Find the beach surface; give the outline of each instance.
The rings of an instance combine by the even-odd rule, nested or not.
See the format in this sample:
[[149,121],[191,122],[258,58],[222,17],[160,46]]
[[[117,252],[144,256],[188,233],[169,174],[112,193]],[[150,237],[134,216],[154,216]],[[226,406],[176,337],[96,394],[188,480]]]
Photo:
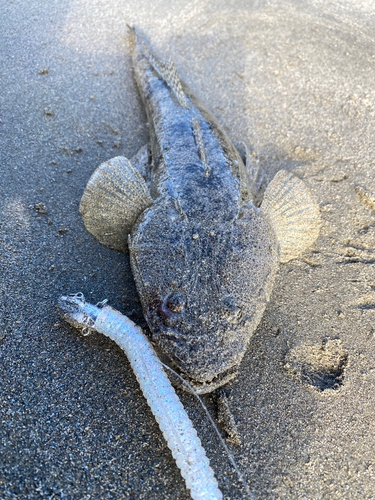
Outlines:
[[[105,248],[85,230],[79,211],[79,201],[88,179],[100,163],[118,154],[130,158],[149,140],[146,118],[133,77],[127,24],[134,25],[162,60],[173,57],[179,74],[219,120],[243,156],[245,142],[270,180],[280,168],[292,172],[305,182],[320,205],[323,224],[318,241],[299,258],[281,266],[269,304],[242,363],[237,378],[231,382],[229,399],[242,441],[241,446],[229,445],[255,499],[322,499],[369,500],[375,498],[375,151],[375,3],[369,0],[349,1],[178,0],[174,2],[135,0],[5,0],[0,5],[0,496],[1,500],[47,499],[90,500],[129,499],[188,500],[189,494],[123,352],[108,339],[96,333],[85,337],[60,320],[56,307],[58,296],[81,291],[92,304],[105,299],[141,326],[145,325],[127,255]],[[225,499],[245,499],[245,493],[198,402],[189,394],[177,391],[205,447]],[[215,418],[215,399],[209,394],[202,399]]]

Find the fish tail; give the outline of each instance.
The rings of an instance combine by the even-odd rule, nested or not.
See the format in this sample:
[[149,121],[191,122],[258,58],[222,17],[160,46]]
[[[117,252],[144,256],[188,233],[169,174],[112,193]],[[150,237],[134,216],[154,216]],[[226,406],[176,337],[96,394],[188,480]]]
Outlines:
[[165,82],[170,88],[172,90],[181,106],[187,107],[186,97],[182,88],[182,85],[172,58],[169,59],[168,63],[165,63],[156,57],[141,38],[134,27],[127,26],[130,29],[133,42],[133,57],[134,67],[137,68],[137,60],[139,56],[144,56],[153,69]]

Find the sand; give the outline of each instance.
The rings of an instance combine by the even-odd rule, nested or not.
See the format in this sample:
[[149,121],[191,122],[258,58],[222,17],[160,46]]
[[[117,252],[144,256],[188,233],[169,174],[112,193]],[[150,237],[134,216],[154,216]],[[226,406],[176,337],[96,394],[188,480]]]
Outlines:
[[[242,154],[244,141],[255,154],[270,179],[281,167],[295,173],[307,184],[320,204],[323,222],[320,238],[302,257],[281,266],[272,298],[247,352],[236,380],[230,384],[230,402],[243,443],[230,448],[256,499],[375,499],[374,387],[375,383],[375,196],[374,151],[375,80],[374,49],[375,8],[371,0],[325,2],[317,1],[194,1],[96,0],[36,1],[4,0],[0,5],[0,275],[0,416],[0,499],[189,499],[189,494],[123,353],[109,340],[96,333],[85,338],[60,320],[55,305],[60,294],[82,291],[92,303],[104,299],[140,324],[145,324],[131,273],[128,256],[103,247],[85,230],[77,206],[90,173],[103,161],[119,154],[131,157],[149,139],[145,115],[133,80],[126,24],[135,24],[160,57],[172,55],[180,75],[219,119]],[[178,392],[204,444],[226,499],[244,499],[243,491],[198,403],[189,394]],[[215,416],[214,399],[209,395],[202,398]]]

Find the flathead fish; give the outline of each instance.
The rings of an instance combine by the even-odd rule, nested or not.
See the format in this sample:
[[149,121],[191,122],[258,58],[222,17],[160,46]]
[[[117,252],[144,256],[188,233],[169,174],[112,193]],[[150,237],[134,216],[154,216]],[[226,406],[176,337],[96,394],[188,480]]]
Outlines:
[[222,127],[179,77],[172,59],[167,63],[160,61],[132,29],[134,74],[149,121],[150,140],[132,160],[117,156],[99,166],[90,178],[81,201],[80,208],[86,228],[104,244],[118,250],[129,250],[132,269],[145,316],[152,334],[153,344],[167,357],[169,364],[191,383],[198,393],[210,392],[226,383],[235,376],[250,339],[261,319],[270,296],[279,264],[297,257],[317,239],[320,227],[319,208],[303,182],[292,174],[284,170],[279,171],[267,187],[260,203],[254,173],[243,161]]

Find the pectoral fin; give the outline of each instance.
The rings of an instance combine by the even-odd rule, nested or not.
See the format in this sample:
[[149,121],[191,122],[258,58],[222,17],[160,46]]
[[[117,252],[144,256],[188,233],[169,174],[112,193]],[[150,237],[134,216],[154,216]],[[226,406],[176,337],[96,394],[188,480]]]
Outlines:
[[127,250],[127,239],[130,232],[139,215],[153,203],[146,182],[138,171],[127,158],[119,156],[111,159],[99,166],[92,175],[84,191],[80,204],[80,209],[86,229],[92,234],[103,244],[111,248],[122,251]]
[[278,239],[280,255],[280,262],[286,262],[297,257],[317,239],[321,225],[319,207],[303,182],[292,174],[284,170],[278,172],[265,191],[263,201],[261,205],[261,210],[266,213]]

